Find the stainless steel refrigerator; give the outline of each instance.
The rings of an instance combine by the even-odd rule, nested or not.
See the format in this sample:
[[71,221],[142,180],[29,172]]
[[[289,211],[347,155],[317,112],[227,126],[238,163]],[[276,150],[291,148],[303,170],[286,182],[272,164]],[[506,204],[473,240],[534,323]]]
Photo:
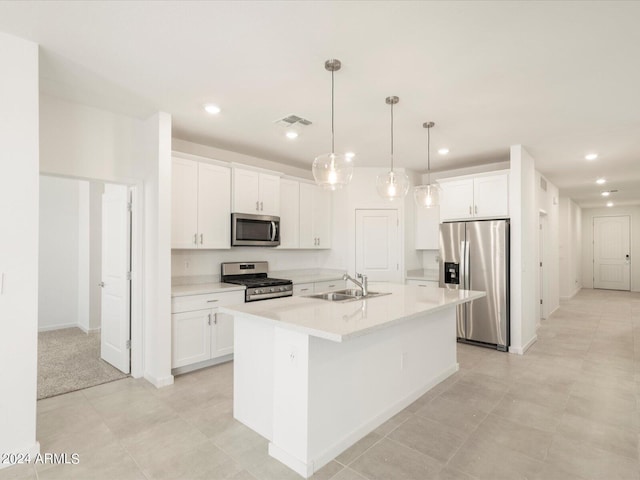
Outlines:
[[439,282],[441,288],[474,290],[487,292],[485,297],[457,307],[457,335],[459,341],[494,348],[506,352],[509,345],[509,220],[476,221],[446,223],[440,224],[440,275]]

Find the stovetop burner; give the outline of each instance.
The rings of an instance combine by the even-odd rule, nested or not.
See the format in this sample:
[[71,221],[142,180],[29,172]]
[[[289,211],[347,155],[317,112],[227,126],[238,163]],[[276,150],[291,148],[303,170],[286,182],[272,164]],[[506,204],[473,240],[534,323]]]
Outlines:
[[222,282],[246,286],[245,299],[248,302],[292,295],[292,281],[284,279],[270,278],[267,276],[268,266],[268,262],[260,262],[246,263],[234,262],[221,264],[221,278]]
[[291,283],[291,280],[280,279],[265,277],[260,277],[258,278],[248,278],[244,279],[240,278],[236,278],[229,280],[225,280],[226,283],[245,285],[248,287],[262,287],[269,286],[286,285]]

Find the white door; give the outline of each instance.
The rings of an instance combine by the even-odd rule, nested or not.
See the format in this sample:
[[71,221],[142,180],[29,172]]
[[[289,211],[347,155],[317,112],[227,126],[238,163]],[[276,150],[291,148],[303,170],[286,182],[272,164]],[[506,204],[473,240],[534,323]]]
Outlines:
[[378,281],[401,282],[400,270],[399,233],[398,210],[368,210],[356,210],[356,272],[367,275],[370,281]]
[[128,277],[130,269],[130,213],[127,206],[129,195],[128,187],[121,185],[107,185],[102,198],[102,264],[101,327],[101,358],[126,374],[130,372],[130,352],[128,345],[130,338],[130,281]]
[[313,236],[317,239],[316,244],[318,248],[331,248],[331,229],[330,225],[331,211],[331,194],[329,190],[326,190],[320,187],[314,186],[313,189]]
[[259,180],[260,208],[260,214],[275,216],[279,216],[280,212],[280,177],[274,175],[260,174]]
[[211,326],[213,322],[213,313],[211,309],[177,313],[172,315],[172,368],[176,368],[207,360],[211,358]]
[[314,235],[313,208],[313,199],[315,186],[310,184],[300,183],[299,206],[299,242],[300,248],[315,248],[317,242]]
[[466,180],[449,181],[440,183],[441,188],[440,215],[442,221],[461,219],[468,219],[473,217],[474,187],[473,179],[464,179]]
[[594,288],[620,290],[630,290],[630,216],[625,216],[593,217],[593,272]]
[[215,358],[221,356],[233,353],[234,341],[234,322],[233,324],[234,318],[232,315],[216,312],[213,315],[213,324],[211,328],[211,358]]
[[509,217],[508,204],[508,174],[500,174],[498,175],[482,176],[474,179],[474,200],[473,213],[474,217]]
[[294,180],[282,179],[280,183],[280,197],[281,201],[280,216],[280,248],[297,248],[300,246],[299,237],[300,208],[299,197],[300,183]]
[[260,214],[259,193],[259,180],[260,176],[259,172],[239,169],[233,169],[233,213]]

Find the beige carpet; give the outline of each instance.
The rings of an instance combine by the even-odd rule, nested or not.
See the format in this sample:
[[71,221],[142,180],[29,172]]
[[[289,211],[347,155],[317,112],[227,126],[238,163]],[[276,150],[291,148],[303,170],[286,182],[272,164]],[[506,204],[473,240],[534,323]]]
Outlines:
[[129,375],[124,374],[100,358],[100,333],[86,334],[80,329],[75,327],[43,332],[39,332],[38,353],[38,375],[37,398],[41,399],[97,385],[124,378]]

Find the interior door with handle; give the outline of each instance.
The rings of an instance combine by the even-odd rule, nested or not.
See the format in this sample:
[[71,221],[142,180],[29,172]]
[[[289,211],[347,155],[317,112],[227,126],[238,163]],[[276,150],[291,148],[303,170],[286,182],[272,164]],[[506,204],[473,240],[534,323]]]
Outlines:
[[129,191],[127,186],[121,185],[107,185],[102,198],[102,280],[100,284],[102,288],[101,297],[101,358],[126,374],[130,372],[130,352],[129,348],[130,330],[130,242],[131,215],[128,209]]
[[630,217],[626,215],[615,216],[593,217],[593,274],[594,288],[630,291]]

